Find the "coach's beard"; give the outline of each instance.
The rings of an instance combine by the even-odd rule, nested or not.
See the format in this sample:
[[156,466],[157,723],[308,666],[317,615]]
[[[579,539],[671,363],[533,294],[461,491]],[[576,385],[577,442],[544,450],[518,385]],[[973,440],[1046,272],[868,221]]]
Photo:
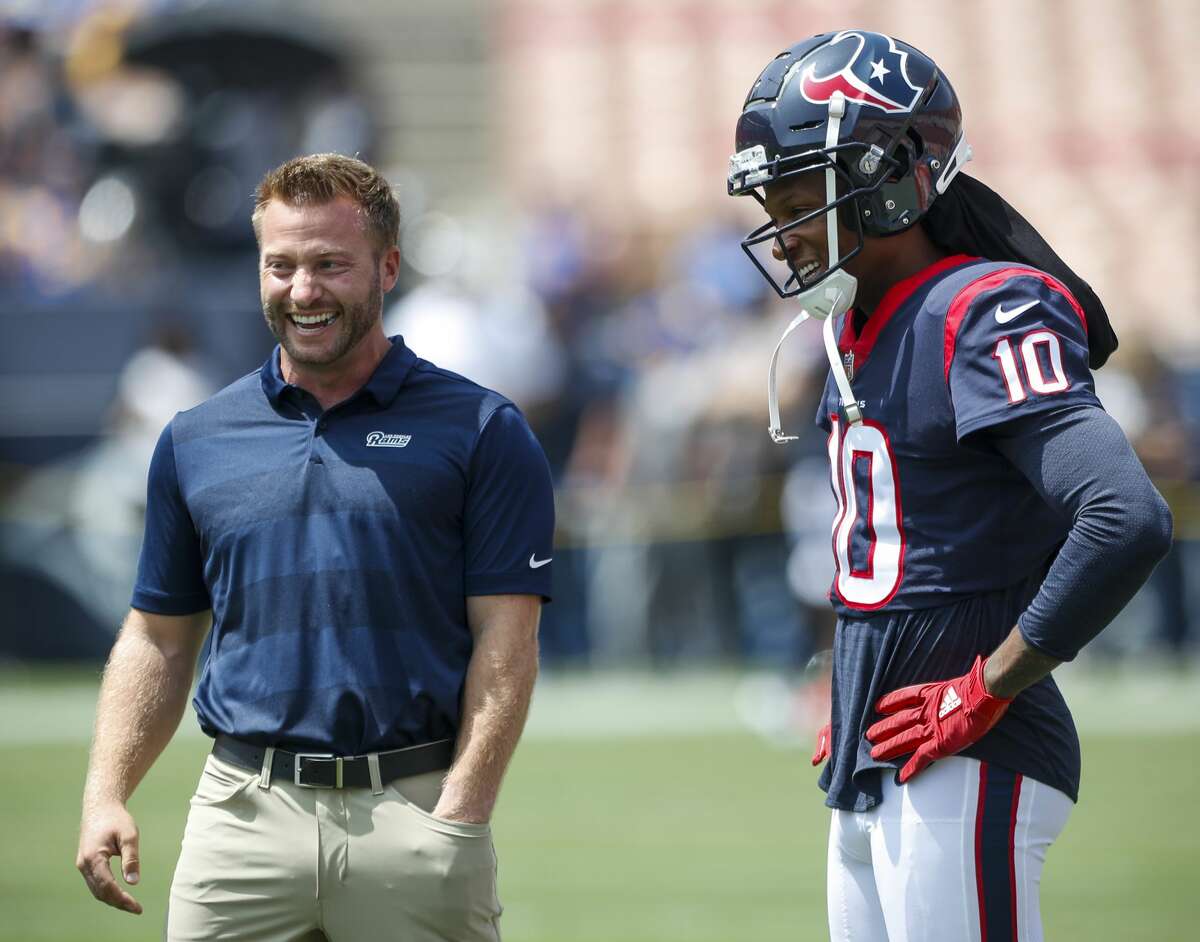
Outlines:
[[358,304],[340,305],[333,309],[337,315],[332,326],[338,332],[330,345],[315,350],[310,347],[304,348],[293,342],[293,338],[288,329],[295,309],[284,303],[263,302],[263,312],[266,323],[292,362],[312,366],[319,366],[335,362],[356,346],[371,329],[382,314],[382,286],[378,275],[374,278],[368,297]]

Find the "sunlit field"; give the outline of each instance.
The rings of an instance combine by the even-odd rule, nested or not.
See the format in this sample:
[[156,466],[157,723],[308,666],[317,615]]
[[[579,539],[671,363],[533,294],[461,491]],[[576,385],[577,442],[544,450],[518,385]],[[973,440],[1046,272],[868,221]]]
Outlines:
[[[494,826],[507,942],[752,942],[824,939],[824,845],[827,819],[803,743],[764,739],[743,723],[746,683],[742,676],[688,675],[547,677],[539,690],[530,727],[511,769]],[[1063,683],[1081,721],[1085,766],[1083,795],[1064,835],[1052,849],[1042,892],[1048,939],[1059,941],[1195,939],[1200,916],[1194,884],[1200,861],[1200,824],[1192,809],[1200,752],[1200,700],[1195,675],[1154,674],[1121,679],[1077,670]],[[73,866],[79,801],[97,673],[93,671],[48,674],[0,673],[0,787],[7,866],[0,873],[0,940],[149,940],[161,938],[166,896],[191,791],[207,746],[191,718],[136,795],[131,807],[142,829],[143,881],[134,891],[147,911],[136,918],[94,903]]]

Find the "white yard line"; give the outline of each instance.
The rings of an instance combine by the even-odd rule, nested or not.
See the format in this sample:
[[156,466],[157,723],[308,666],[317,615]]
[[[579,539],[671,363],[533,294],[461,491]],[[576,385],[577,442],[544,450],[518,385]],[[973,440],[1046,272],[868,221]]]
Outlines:
[[[525,736],[535,740],[660,736],[697,736],[755,731],[776,742],[807,748],[811,724],[803,707],[782,680],[771,674],[685,671],[663,675],[645,672],[545,673],[539,682]],[[1066,665],[1057,675],[1081,731],[1086,734],[1138,732],[1145,735],[1200,732],[1200,674],[1156,670],[1101,672],[1082,665]],[[0,673],[0,746],[39,743],[86,743],[90,738],[96,698],[96,678],[30,682],[27,675]],[[193,714],[189,710],[177,735],[202,737]]]

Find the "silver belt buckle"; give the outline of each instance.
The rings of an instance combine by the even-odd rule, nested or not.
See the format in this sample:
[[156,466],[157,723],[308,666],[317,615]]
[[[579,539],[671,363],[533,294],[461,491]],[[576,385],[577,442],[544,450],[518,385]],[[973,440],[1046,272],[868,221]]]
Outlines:
[[[294,785],[305,788],[326,788],[333,787],[339,789],[343,787],[343,757],[335,756],[331,753],[297,753],[294,757],[294,767],[293,771]],[[336,764],[335,782],[333,786],[305,783],[301,781],[302,762],[306,759],[313,759],[334,760]]]

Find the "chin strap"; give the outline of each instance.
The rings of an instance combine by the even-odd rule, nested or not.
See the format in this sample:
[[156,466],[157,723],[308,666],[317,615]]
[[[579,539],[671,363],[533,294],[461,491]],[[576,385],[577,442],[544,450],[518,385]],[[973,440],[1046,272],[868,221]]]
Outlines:
[[[779,353],[788,336],[801,324],[814,317],[806,309],[802,311],[791,321],[779,339],[771,357],[768,374],[768,406],[770,423],[769,432],[772,441],[778,444],[796,440],[799,436],[783,434],[777,387],[777,364]],[[835,318],[824,318],[822,333],[827,356],[831,364],[833,375],[848,419],[851,424],[860,424],[863,419],[862,412],[854,395],[838,349],[834,332]]]
[[[809,290],[796,295],[803,307],[783,332],[772,354],[768,374],[769,435],[774,443],[781,443],[796,440],[797,436],[782,433],[777,387],[777,361],[783,343],[796,328],[810,318],[822,320],[824,345],[847,418],[851,424],[861,424],[863,416],[854,394],[834,336],[835,321],[852,307],[858,280],[840,268]],[[844,95],[836,90],[830,99],[826,141],[826,150],[835,146],[839,138],[840,126],[846,107]],[[838,249],[837,210],[830,210],[827,214],[827,238],[829,264],[840,257]],[[825,171],[827,205],[833,205],[837,199],[836,173],[830,168]]]
[[973,159],[973,150],[963,132],[959,138],[941,174],[934,184],[937,195],[943,194],[951,182],[962,169],[963,165]]
[[827,318],[823,326],[823,336],[826,352],[848,421],[853,425],[861,424],[863,417],[862,411],[854,394],[834,335],[835,318]]
[[779,339],[771,357],[768,374],[768,404],[770,425],[768,430],[773,443],[779,444],[798,439],[797,435],[785,435],[781,428],[781,419],[778,398],[776,373],[778,356],[784,342],[795,328],[810,318],[810,313],[806,310],[802,309],[798,315],[791,321]]

